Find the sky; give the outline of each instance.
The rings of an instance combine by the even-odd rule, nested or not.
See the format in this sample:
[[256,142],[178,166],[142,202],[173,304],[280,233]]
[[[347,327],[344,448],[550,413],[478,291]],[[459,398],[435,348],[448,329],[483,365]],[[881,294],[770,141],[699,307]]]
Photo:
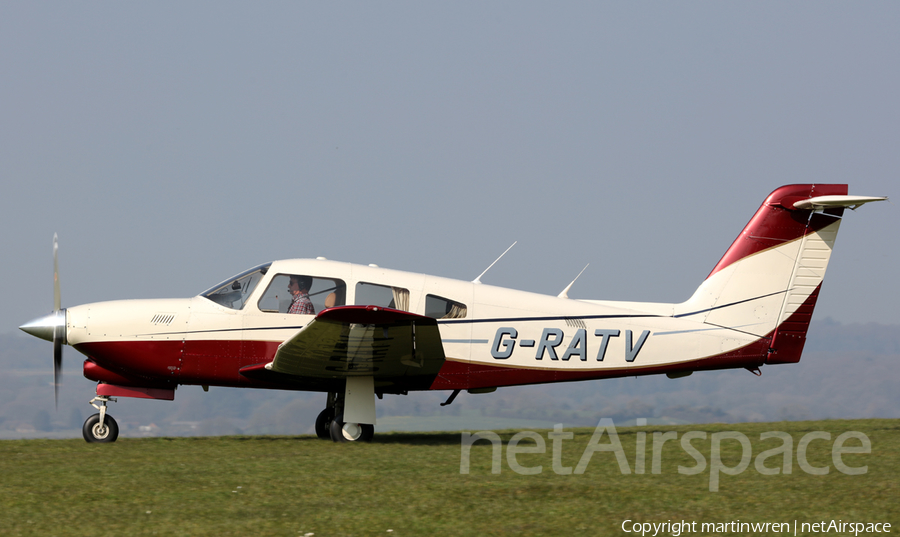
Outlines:
[[[15,327],[52,310],[52,236],[59,233],[62,306],[115,299],[193,296],[246,268],[277,259],[320,256],[472,281],[515,240],[517,245],[481,279],[485,283],[556,295],[588,264],[569,297],[678,303],[690,297],[771,190],[789,183],[850,183],[850,194],[900,197],[900,2],[668,2],[263,2],[97,2],[0,2],[0,271],[5,295],[0,310],[0,333],[18,332]],[[814,317],[845,323],[900,324],[898,205],[882,201],[846,215]]]

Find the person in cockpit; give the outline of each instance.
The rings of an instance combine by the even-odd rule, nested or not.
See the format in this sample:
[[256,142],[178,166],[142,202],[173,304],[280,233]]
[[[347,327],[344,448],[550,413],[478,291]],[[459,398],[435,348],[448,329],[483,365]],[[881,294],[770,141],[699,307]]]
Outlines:
[[308,276],[291,275],[288,290],[292,296],[292,301],[287,313],[292,314],[315,314],[315,309],[309,297],[309,290],[312,285],[312,278]]

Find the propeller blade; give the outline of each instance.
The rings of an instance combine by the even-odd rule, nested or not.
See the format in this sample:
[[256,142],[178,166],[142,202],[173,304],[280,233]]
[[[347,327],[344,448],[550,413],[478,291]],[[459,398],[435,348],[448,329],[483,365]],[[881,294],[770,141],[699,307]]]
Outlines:
[[54,338],[53,342],[54,350],[54,381],[55,403],[56,408],[58,409],[58,397],[62,374],[62,338],[60,338],[56,330],[54,330]]
[[[66,334],[65,312],[61,310],[61,299],[58,264],[58,235],[54,232],[53,243],[53,267],[54,289],[54,313],[57,317],[57,324],[54,328],[53,333],[53,344],[54,384],[55,404],[58,411],[58,396],[62,373],[62,347]],[[59,322],[61,314],[62,319],[61,325]]]
[[33,320],[18,328],[36,337],[53,342],[54,385],[56,405],[58,410],[58,396],[62,373],[62,347],[67,343],[67,311],[61,307],[60,286],[58,272],[58,236],[54,233],[53,242],[54,309],[52,313],[43,317]]
[[53,259],[54,267],[53,265],[54,288],[54,312],[58,312],[61,308],[61,302],[60,287],[58,273],[58,237],[56,233],[54,233],[53,242]]

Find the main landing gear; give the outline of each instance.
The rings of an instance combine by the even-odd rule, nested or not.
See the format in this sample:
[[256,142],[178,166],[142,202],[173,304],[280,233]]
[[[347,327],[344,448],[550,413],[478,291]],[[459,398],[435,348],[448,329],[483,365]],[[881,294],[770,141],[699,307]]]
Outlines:
[[371,442],[374,435],[374,425],[361,423],[343,422],[345,395],[337,392],[329,392],[326,408],[318,416],[315,423],[315,430],[318,437],[324,439],[330,438],[333,442]]
[[[106,443],[115,442],[118,436],[118,426],[115,420],[111,416],[106,413],[106,406],[108,401],[116,402],[116,398],[111,398],[107,396],[97,396],[90,401],[90,404],[96,408],[100,412],[89,417],[85,422],[82,430],[84,439],[90,443]],[[94,402],[99,400],[99,405]]]
[[374,425],[370,424],[352,423],[345,423],[339,420],[335,420],[331,422],[330,431],[330,436],[334,442],[371,442],[374,435]]
[[326,408],[320,412],[315,421],[315,429],[317,437],[321,439],[327,439],[331,438],[330,428],[335,416],[335,407],[337,403],[338,394],[335,392],[328,392]]

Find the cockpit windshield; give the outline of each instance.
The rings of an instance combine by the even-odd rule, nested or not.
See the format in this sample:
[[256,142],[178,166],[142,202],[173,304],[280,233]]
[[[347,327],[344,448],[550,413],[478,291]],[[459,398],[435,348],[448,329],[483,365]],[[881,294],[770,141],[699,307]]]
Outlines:
[[238,310],[242,309],[246,301],[262,278],[267,272],[271,264],[270,262],[250,269],[227,280],[211,288],[200,295],[212,301],[225,307]]

